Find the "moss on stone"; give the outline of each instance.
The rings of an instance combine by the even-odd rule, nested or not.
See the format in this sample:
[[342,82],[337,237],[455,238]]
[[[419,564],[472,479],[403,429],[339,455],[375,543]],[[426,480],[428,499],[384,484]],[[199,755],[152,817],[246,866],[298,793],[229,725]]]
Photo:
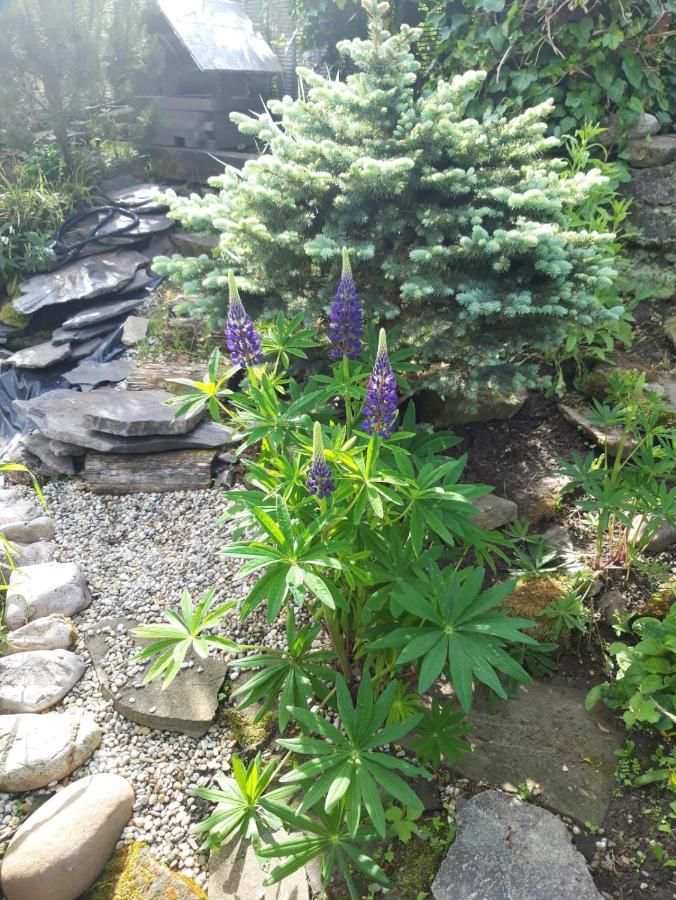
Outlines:
[[189,900],[207,900],[207,894],[192,880],[170,869],[155,859],[146,844],[137,842],[130,847],[115,853],[93,886],[83,896],[80,900]]
[[278,718],[274,712],[266,713],[258,723],[253,721],[255,714],[245,712],[232,707],[225,707],[222,711],[222,717],[232,736],[243,750],[256,750],[274,733]]
[[0,322],[10,327],[21,329],[25,328],[29,321],[29,317],[17,312],[14,308],[11,300],[7,300],[0,305]]
[[514,590],[501,604],[502,608],[511,615],[535,620],[537,624],[531,629],[524,630],[540,641],[551,641],[554,621],[543,616],[544,612],[557,600],[561,598],[570,590],[572,585],[571,580],[564,577],[546,577],[530,577],[522,578],[517,584]]

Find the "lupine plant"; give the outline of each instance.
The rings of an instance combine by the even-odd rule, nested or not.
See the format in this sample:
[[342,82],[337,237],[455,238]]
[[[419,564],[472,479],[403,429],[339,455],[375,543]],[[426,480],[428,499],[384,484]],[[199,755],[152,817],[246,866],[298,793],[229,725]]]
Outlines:
[[[275,883],[319,855],[325,884],[339,871],[353,897],[358,896],[352,870],[386,886],[385,873],[363,850],[366,843],[388,833],[384,801],[394,798],[418,813],[423,807],[408,779],[430,776],[425,766],[465,751],[463,715],[471,706],[478,681],[505,699],[505,682],[530,680],[518,659],[526,646],[539,646],[524,630],[535,623],[508,615],[499,607],[514,585],[510,582],[484,587],[484,564],[501,552],[501,537],[476,525],[473,501],[491,488],[459,482],[466,458],[445,455],[458,442],[449,434],[417,431],[412,405],[400,411],[398,396],[408,358],[388,351],[385,331],[380,331],[375,349],[366,331],[348,257],[344,252],[342,278],[330,309],[326,339],[330,371],[310,377],[303,389],[279,367],[283,356],[278,345],[274,362],[265,359],[265,343],[244,310],[232,277],[226,341],[233,364],[242,366],[241,389],[222,398],[230,423],[244,433],[238,449],[247,472],[247,487],[228,492],[228,517],[239,539],[221,552],[243,563],[236,577],[247,586],[239,612],[243,620],[264,606],[268,623],[286,619],[287,648],[240,646],[237,666],[254,674],[232,694],[242,709],[260,703],[259,717],[278,704],[279,747],[287,753],[267,769],[254,760],[247,775],[239,760],[233,778],[220,777],[221,790],[203,790],[200,796],[217,804],[215,813],[197,828],[214,848],[237,829],[253,839],[259,860],[282,860],[269,872],[268,883]],[[441,678],[453,689],[454,697],[440,705],[432,695]],[[393,755],[389,748],[407,738],[413,760]],[[159,642],[144,649],[145,659],[168,652]],[[286,788],[285,801],[267,792]],[[282,837],[282,827],[295,835]]]

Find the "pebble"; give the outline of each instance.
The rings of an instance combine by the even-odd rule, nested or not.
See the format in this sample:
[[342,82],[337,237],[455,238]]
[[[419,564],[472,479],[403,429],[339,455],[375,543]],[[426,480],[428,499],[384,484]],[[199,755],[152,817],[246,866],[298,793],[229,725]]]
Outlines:
[[[27,814],[32,803],[42,801],[77,778],[102,771],[121,775],[131,781],[136,797],[133,819],[123,831],[118,847],[126,847],[136,841],[146,841],[157,856],[204,886],[207,882],[208,855],[199,850],[200,843],[189,835],[190,828],[203,819],[207,810],[189,794],[194,785],[213,787],[218,769],[229,770],[235,744],[225,727],[217,721],[199,741],[183,735],[155,731],[124,719],[102,695],[82,634],[102,632],[97,623],[110,615],[148,624],[162,621],[165,608],[178,608],[184,588],[196,599],[209,585],[216,585],[219,599],[242,601],[252,582],[233,580],[239,562],[221,557],[217,551],[229,542],[234,523],[216,522],[227,513],[228,503],[217,490],[108,497],[92,495],[77,480],[46,484],[45,497],[56,528],[57,561],[76,563],[85,575],[95,600],[76,620],[81,636],[74,650],[87,664],[86,673],[58,708],[82,708],[93,716],[103,731],[102,744],[89,761],[63,782],[20,796],[0,795],[0,840],[7,841]],[[243,643],[285,647],[283,628],[272,629],[266,624],[264,605],[242,623],[234,609],[220,632]],[[129,683],[141,691],[145,666],[131,662],[132,643],[120,630],[109,635],[112,688],[116,692]],[[240,674],[235,668],[229,674],[233,682]]]

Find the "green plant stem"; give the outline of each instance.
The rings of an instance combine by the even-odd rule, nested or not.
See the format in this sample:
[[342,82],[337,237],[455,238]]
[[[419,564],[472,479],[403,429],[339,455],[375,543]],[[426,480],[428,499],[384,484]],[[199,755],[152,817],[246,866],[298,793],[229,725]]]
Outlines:
[[[346,422],[346,439],[350,437],[351,433],[353,419],[351,401],[347,390],[344,395],[345,414]],[[349,360],[346,354],[342,356],[342,375],[347,386],[349,389],[349,380],[350,376],[349,369]]]

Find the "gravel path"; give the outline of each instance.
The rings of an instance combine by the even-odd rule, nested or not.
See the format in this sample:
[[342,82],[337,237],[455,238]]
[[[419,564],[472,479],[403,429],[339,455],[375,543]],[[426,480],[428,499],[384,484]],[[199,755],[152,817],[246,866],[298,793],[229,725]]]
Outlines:
[[[31,799],[41,800],[71,781],[94,772],[118,773],[131,781],[136,794],[134,817],[122,834],[121,846],[143,839],[163,861],[205,886],[207,879],[207,856],[199,851],[199,841],[188,834],[190,827],[204,816],[203,804],[189,796],[190,787],[210,785],[217,770],[228,769],[234,744],[223,724],[216,722],[202,739],[150,730],[125,719],[104,699],[82,635],[106,616],[127,616],[143,622],[161,621],[163,609],[177,606],[184,587],[195,597],[212,585],[217,585],[219,598],[241,600],[247,590],[245,582],[232,582],[237,562],[219,557],[218,550],[230,540],[230,526],[215,521],[227,512],[227,503],[219,490],[100,498],[88,492],[76,480],[48,484],[44,494],[56,527],[57,560],[77,562],[86,577],[94,598],[91,607],[75,619],[81,635],[75,650],[87,663],[87,672],[57,709],[78,707],[92,714],[104,732],[102,744],[87,764],[74,772],[65,782],[23,795],[0,794],[0,842],[5,844],[18,824],[31,810]],[[243,642],[281,643],[282,631],[265,625],[262,609],[243,624],[233,612],[226,633]],[[141,682],[141,669],[121,656],[117,673],[118,684]],[[237,678],[237,669],[232,669],[229,677]]]

